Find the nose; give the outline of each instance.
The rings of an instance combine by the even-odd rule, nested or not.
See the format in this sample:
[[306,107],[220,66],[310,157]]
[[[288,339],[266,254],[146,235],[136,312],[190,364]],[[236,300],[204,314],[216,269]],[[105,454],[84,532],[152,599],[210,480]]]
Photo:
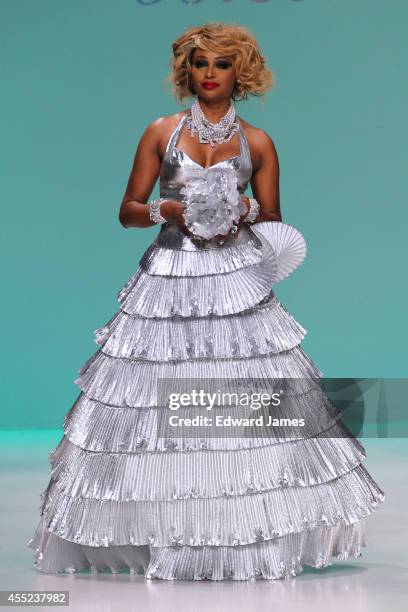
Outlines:
[[206,76],[207,78],[211,78],[213,75],[213,66],[209,61],[206,72]]

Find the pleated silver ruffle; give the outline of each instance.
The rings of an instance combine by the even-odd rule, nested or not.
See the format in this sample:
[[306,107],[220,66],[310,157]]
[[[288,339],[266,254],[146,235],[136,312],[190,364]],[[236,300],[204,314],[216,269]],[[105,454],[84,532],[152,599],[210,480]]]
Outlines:
[[158,578],[170,580],[186,579],[191,580],[246,580],[291,578],[301,573],[304,565],[321,568],[332,564],[332,557],[342,560],[361,557],[362,547],[367,545],[365,530],[365,518],[350,525],[338,524],[333,527],[318,527],[311,530],[305,529],[301,532],[267,540],[258,539],[254,544],[228,547],[218,546],[195,547],[187,546],[155,547],[146,545],[138,546],[129,545],[104,547],[96,547],[79,544],[65,540],[48,531],[43,520],[31,544],[35,554],[37,568],[46,573],[66,572],[73,573],[89,567],[93,573],[108,571],[116,574],[123,568],[127,568],[131,574],[144,574],[146,578]]
[[158,401],[156,386],[158,379],[199,379],[203,380],[224,378],[230,381],[231,389],[234,389],[233,379],[264,378],[271,378],[277,381],[282,378],[319,378],[323,374],[299,345],[289,350],[243,359],[206,360],[162,362],[132,359],[119,359],[106,354],[100,349],[84,365],[75,382],[88,396],[106,403],[125,406],[142,407],[157,405]]
[[[163,453],[93,453],[74,445],[66,436],[53,456],[51,476],[59,490],[72,497],[107,499],[120,501],[133,500],[137,501],[185,499],[190,498],[213,498],[221,496],[236,496],[268,491],[281,486],[306,487],[327,482],[344,474],[358,466],[366,456],[364,450],[358,442],[350,438],[344,433],[344,437],[318,438],[232,451],[193,452]],[[341,427],[337,422],[333,428],[339,437]]]
[[248,357],[287,350],[299,344],[306,335],[306,330],[296,321],[279,301],[277,297],[273,295],[261,305],[239,313],[222,317],[161,318],[151,319],[130,315],[122,310],[118,311],[106,325],[94,331],[96,341],[107,355],[122,358],[143,358],[154,361],[168,361],[205,358],[217,358]]
[[236,580],[275,579],[288,578],[298,575],[303,569],[302,563],[319,568],[330,565],[332,556],[342,560],[361,556],[361,547],[367,545],[365,534],[365,518],[351,525],[338,524],[334,527],[318,527],[312,531],[307,529],[301,532],[248,545],[228,547],[176,547],[152,547],[152,555],[146,573],[147,578],[177,579],[181,577],[193,580],[219,580],[232,579]]
[[262,244],[262,258],[256,263],[221,274],[209,274],[198,276],[188,276],[150,275],[140,266],[117,295],[123,310],[129,314],[137,315],[149,318],[156,317],[170,317],[176,315],[184,317],[233,314],[249,308],[257,304],[269,294],[277,271],[276,257],[270,243],[262,236],[260,240]]
[[178,277],[185,276],[193,277],[223,274],[236,271],[252,265],[259,264],[264,256],[263,249],[266,241],[253,234],[246,233],[242,241],[234,246],[227,243],[216,248],[197,247],[194,251],[162,246],[156,240],[144,253],[139,263],[144,272],[150,275],[169,276],[174,276]]
[[59,490],[55,481],[51,480],[46,492],[41,508],[48,530],[63,538],[76,543],[97,546],[149,544],[155,546],[188,545],[192,546],[221,545],[230,546],[247,544],[257,541],[261,533],[263,539],[269,539],[323,525],[333,526],[340,522],[349,525],[371,514],[383,499],[382,494],[366,469],[361,464],[341,476],[320,484],[306,487],[280,487],[265,491],[209,498],[188,498],[164,500],[121,500],[73,497]]

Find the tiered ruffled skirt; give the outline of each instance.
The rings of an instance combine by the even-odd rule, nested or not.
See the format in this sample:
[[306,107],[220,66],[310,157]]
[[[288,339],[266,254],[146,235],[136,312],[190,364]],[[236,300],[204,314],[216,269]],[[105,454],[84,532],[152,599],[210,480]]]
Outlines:
[[85,568],[116,572],[124,568],[149,578],[222,580],[273,579],[298,575],[305,565],[321,567],[331,564],[331,558],[358,557],[366,544],[365,519],[384,499],[384,494],[362,464],[366,451],[341,423],[338,412],[316,385],[295,400],[292,408],[305,418],[306,430],[301,437],[284,440],[272,437],[166,438],[158,436],[158,415],[166,408],[158,403],[157,384],[160,377],[205,379],[288,378],[318,379],[322,374],[299,345],[307,332],[286,310],[270,289],[283,271],[273,244],[261,233],[244,225],[237,240],[229,239],[222,247],[208,243],[205,248],[197,246],[174,226],[166,224],[142,258],[136,271],[117,296],[121,308],[106,325],[94,331],[99,349],[84,365],[75,381],[82,392],[64,419],[64,437],[50,454],[51,478],[42,498],[40,523],[28,545],[35,550],[35,566],[44,573],[75,572]]

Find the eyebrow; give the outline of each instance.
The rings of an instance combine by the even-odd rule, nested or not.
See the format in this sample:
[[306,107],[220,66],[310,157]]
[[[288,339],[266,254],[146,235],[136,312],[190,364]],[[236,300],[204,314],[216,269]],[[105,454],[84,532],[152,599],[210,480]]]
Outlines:
[[[231,60],[231,58],[227,56],[216,56],[215,60],[216,59],[222,59]],[[207,59],[207,57],[201,54],[197,54],[194,59],[203,58],[203,59]]]

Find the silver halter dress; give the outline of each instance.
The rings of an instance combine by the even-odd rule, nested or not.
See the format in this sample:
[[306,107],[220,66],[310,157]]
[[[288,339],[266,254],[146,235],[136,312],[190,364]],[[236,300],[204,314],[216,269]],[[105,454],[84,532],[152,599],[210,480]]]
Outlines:
[[[277,417],[290,417],[290,410],[305,417],[305,432],[285,440],[270,435],[248,436],[159,436],[159,418],[165,410],[158,393],[158,379],[245,380],[269,378],[317,379],[323,374],[299,346],[307,331],[284,309],[271,287],[298,266],[305,253],[301,235],[291,226],[281,223],[244,224],[237,239],[229,238],[222,246],[213,240],[199,247],[173,222],[165,223],[140,260],[138,268],[118,293],[119,309],[107,324],[94,331],[98,349],[81,368],[75,381],[81,392],[64,420],[64,436],[49,456],[52,468],[51,479],[42,495],[40,523],[28,545],[35,550],[36,568],[44,572],[117,571],[124,568],[149,578],[231,580],[288,578],[302,572],[302,564],[324,567],[334,554],[339,559],[359,556],[365,543],[364,520],[385,497],[362,465],[365,454],[362,445],[344,430],[336,412],[319,387],[299,396],[296,406],[275,411]],[[180,190],[201,166],[176,147],[184,116],[169,139],[160,174],[160,196],[180,200]],[[240,192],[245,192],[252,170],[248,143],[240,123],[241,154],[215,164],[236,170]],[[316,422],[325,434],[316,436]]]

